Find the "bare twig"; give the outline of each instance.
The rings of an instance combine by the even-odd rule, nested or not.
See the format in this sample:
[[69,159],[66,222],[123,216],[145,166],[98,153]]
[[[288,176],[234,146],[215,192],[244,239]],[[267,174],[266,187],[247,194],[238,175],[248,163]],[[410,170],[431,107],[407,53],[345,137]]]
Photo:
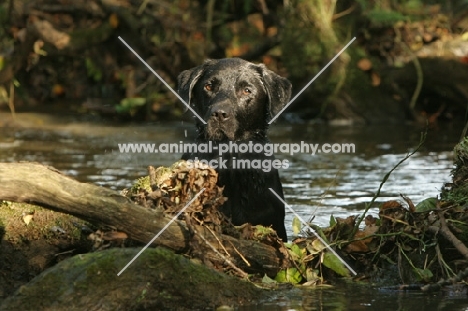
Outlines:
[[426,286],[421,287],[421,290],[427,292],[437,291],[441,289],[444,286],[453,284],[461,281],[465,278],[468,277],[468,268],[464,269],[466,270],[461,271],[455,276],[446,280],[442,279],[439,282],[425,285]]
[[417,57],[411,50],[408,46],[407,43],[402,40],[402,38],[400,30],[396,27],[394,27],[394,30],[396,35],[395,42],[399,43],[404,50],[409,54],[413,63],[415,67],[417,78],[417,83],[411,99],[410,102],[409,106],[411,111],[413,112],[418,98],[422,88],[423,82],[423,73],[422,68],[419,61]]
[[[231,256],[229,252],[226,249],[222,243],[219,239],[217,235],[207,226],[205,226],[206,230],[207,228],[209,232],[210,230],[210,232],[218,242],[219,244],[223,249],[228,256]],[[247,263],[248,265],[248,262]]]
[[444,215],[444,212],[440,209],[438,207],[437,213],[439,217],[440,226],[440,230],[439,231],[443,236],[445,238],[450,242],[452,243],[452,244],[459,252],[462,255],[468,260],[468,249],[464,244],[464,243],[457,238],[450,230],[447,225]]
[[409,153],[393,167],[390,171],[386,173],[382,180],[376,193],[372,199],[370,203],[367,204],[364,211],[356,223],[348,239],[352,239],[356,233],[361,223],[364,219],[367,213],[372,206],[375,201],[379,196],[382,188],[390,176],[392,172],[396,170],[400,165],[416,153],[419,149],[424,143],[427,135],[427,128],[426,131],[422,133],[421,134],[420,142],[419,143],[413,151]]
[[460,140],[460,142],[463,141],[464,137],[465,137],[468,130],[468,121],[467,121],[462,132],[459,142]]
[[193,229],[195,234],[208,246],[219,256],[232,268],[243,278],[247,279],[248,278],[248,274],[241,269],[236,266],[232,261],[218,251],[207,239],[194,228]]
[[235,251],[247,265],[248,266],[250,267],[251,265],[248,261],[243,255],[244,254],[241,254],[233,244],[230,240],[229,242],[232,246]]
[[15,88],[14,84],[14,80],[13,78],[10,82],[10,86],[8,102],[9,108],[11,112],[13,120],[15,121],[16,119],[15,108],[14,104]]
[[435,247],[436,252],[437,256],[437,261],[438,259],[439,266],[443,268],[442,271],[442,273],[446,274],[444,276],[448,277],[450,272],[452,275],[456,275],[455,274],[452,269],[448,266],[443,257],[442,253],[440,249],[440,245],[437,243]]
[[333,15],[332,20],[334,21],[344,16],[352,13],[356,8],[358,4],[356,3],[355,3],[349,7],[349,8],[345,10],[340,12]]

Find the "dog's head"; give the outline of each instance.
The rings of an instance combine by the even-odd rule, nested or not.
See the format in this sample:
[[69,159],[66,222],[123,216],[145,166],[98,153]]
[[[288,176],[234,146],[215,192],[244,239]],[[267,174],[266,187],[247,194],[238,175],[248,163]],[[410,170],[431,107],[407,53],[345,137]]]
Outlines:
[[203,139],[217,141],[230,140],[234,141],[247,140],[259,135],[264,135],[270,121],[284,106],[289,100],[291,93],[291,85],[288,80],[267,69],[263,64],[254,64],[238,58],[229,58],[231,59],[208,60],[202,65],[182,72],[178,77],[178,94],[208,123],[204,126],[200,121],[196,122]]

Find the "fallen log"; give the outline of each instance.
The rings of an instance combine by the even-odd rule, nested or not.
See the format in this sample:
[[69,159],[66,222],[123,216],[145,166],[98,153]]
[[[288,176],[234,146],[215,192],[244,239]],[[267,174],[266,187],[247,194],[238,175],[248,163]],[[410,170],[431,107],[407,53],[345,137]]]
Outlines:
[[[33,204],[59,212],[70,214],[95,224],[101,224],[111,226],[126,233],[132,240],[147,243],[170,222],[172,217],[167,217],[165,212],[144,208],[134,203],[128,198],[115,191],[94,185],[79,182],[65,175],[53,168],[36,163],[23,162],[21,163],[0,163],[0,200]],[[192,252],[191,245],[197,245],[196,253],[203,253],[204,258],[217,266],[225,266],[228,259],[231,266],[235,266],[247,272],[261,272],[273,276],[282,268],[289,266],[289,259],[275,247],[251,240],[242,240],[223,234],[216,234],[212,231],[202,226],[191,224],[190,229],[184,221],[175,221],[153,242],[153,246],[159,245],[169,248],[177,253]]]

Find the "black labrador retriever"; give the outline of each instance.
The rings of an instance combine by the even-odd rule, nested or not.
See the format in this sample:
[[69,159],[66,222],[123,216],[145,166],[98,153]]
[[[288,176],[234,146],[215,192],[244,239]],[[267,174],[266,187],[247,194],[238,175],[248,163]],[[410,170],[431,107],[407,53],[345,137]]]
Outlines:
[[[198,133],[197,143],[211,142],[216,147],[234,142],[237,146],[251,144],[251,146],[258,144],[265,146],[269,141],[266,134],[269,122],[284,106],[291,96],[291,85],[288,80],[267,69],[263,64],[254,64],[238,58],[208,60],[202,65],[182,72],[178,77],[178,93],[208,124],[204,124],[198,119],[196,125]],[[283,192],[277,169],[252,168],[248,163],[271,163],[274,159],[273,155],[268,156],[263,153],[253,152],[252,148],[246,152],[232,148],[220,156],[218,150],[206,153],[196,152],[182,155],[184,160],[208,160],[219,159],[217,170],[219,174],[218,184],[224,187],[224,194],[229,198],[220,211],[229,218],[235,226],[247,223],[271,226],[283,241],[288,241],[284,223],[285,212],[283,203],[267,189],[271,188],[283,198]]]

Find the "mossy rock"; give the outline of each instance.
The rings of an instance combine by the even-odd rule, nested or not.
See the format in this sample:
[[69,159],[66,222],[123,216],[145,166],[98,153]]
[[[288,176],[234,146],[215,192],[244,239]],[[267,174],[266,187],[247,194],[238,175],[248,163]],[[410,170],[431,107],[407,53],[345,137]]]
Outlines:
[[254,300],[263,298],[265,293],[250,283],[223,274],[164,249],[146,249],[120,276],[116,275],[141,249],[114,249],[72,257],[47,270],[19,289],[14,295],[6,299],[0,306],[0,310],[165,310],[193,310],[213,308],[223,305],[233,305],[246,304]]

